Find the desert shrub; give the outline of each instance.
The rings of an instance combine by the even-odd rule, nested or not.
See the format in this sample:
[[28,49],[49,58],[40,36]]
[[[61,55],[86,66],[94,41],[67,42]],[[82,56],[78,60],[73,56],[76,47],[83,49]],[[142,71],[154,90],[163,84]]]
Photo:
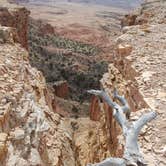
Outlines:
[[[86,91],[88,89],[99,88],[100,84],[99,81],[102,77],[103,73],[105,73],[107,69],[107,63],[103,61],[99,62],[88,60],[82,62],[82,59],[77,59],[74,55],[77,54],[82,55],[82,57],[87,56],[91,58],[90,56],[96,56],[100,51],[100,49],[92,45],[87,44],[68,39],[61,37],[57,35],[47,35],[43,36],[38,28],[38,23],[31,20],[29,27],[29,42],[30,60],[31,64],[35,67],[42,71],[45,77],[47,82],[53,82],[61,80],[67,80],[69,84],[70,92],[70,98],[74,100],[81,101],[87,100],[88,98]],[[55,48],[61,48],[70,52],[75,53],[73,56],[68,56],[64,55],[64,53],[59,51],[51,52],[45,48],[47,46],[52,46]],[[89,67],[88,71],[82,71],[71,69],[75,62],[81,63],[86,63],[84,64]]]
[[34,43],[39,46],[46,46],[51,45],[58,48],[62,48],[67,49],[73,52],[83,54],[88,56],[92,56],[98,54],[100,51],[100,49],[95,46],[88,44],[87,44],[80,42],[69,39],[67,39],[58,35],[44,35],[40,34],[40,31],[38,25],[40,23],[35,22],[31,20],[29,24],[29,43],[30,47],[34,47],[33,44]]

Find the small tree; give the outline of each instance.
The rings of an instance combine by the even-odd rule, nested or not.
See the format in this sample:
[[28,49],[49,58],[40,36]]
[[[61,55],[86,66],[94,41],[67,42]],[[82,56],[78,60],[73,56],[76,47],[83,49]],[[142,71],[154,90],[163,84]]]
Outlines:
[[115,102],[112,101],[110,97],[105,91],[99,90],[89,90],[88,93],[98,96],[104,100],[113,110],[113,115],[116,120],[122,129],[122,130],[125,140],[124,154],[122,158],[108,158],[105,160],[99,163],[95,164],[88,164],[88,166],[144,166],[146,165],[142,155],[140,152],[138,142],[138,136],[141,130],[145,124],[153,119],[157,116],[156,112],[153,111],[145,114],[141,116],[138,120],[130,122],[127,114],[130,110],[129,106],[126,100],[123,96],[118,95],[117,91],[115,89],[113,95],[115,99],[119,100],[119,102],[123,105],[121,106]]

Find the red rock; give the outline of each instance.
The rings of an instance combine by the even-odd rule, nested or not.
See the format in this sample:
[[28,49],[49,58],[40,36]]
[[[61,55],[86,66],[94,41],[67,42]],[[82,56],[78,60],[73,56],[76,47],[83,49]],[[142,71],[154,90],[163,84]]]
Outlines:
[[90,112],[90,119],[96,121],[98,121],[100,117],[100,110],[99,99],[95,96],[94,95],[91,99]]
[[54,112],[66,117],[67,115],[68,117],[68,113],[66,111],[65,112],[63,108],[59,106],[58,102],[55,97],[53,93],[53,89],[50,87],[46,87],[48,88],[44,89],[44,94],[47,104],[47,105],[50,107],[48,108]]
[[44,35],[54,34],[54,27],[53,27],[49,24],[45,23],[47,24],[42,23],[40,29],[41,34]]
[[131,26],[136,24],[136,20],[137,16],[136,14],[129,14],[125,15],[125,16],[121,21],[121,25],[122,27],[127,26]]
[[117,49],[117,53],[120,55],[125,55],[123,56],[128,55],[130,54],[132,50],[132,46],[128,44],[122,44],[124,45],[120,44],[119,44]]
[[5,7],[0,7],[0,24],[3,26],[11,27],[16,29],[19,38],[19,42],[24,48],[28,49],[27,31],[28,27],[28,17],[30,13],[26,8],[22,7],[17,7],[17,11],[15,7],[14,7],[9,10]]
[[57,82],[52,85],[54,92],[55,95],[62,98],[67,98],[69,93],[69,91],[67,81],[59,81]]

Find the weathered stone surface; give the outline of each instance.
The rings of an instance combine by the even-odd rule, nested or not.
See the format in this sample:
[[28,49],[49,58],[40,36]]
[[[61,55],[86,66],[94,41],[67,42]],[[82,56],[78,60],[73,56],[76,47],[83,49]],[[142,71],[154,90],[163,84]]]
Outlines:
[[6,43],[15,44],[13,43],[18,42],[18,38],[17,33],[16,33],[14,28],[6,27],[2,26],[0,29],[1,29],[0,32],[0,43],[3,44],[1,43]]
[[[0,45],[0,130],[0,161],[2,166],[26,166],[33,165],[56,166],[72,166],[77,165],[84,166],[88,163],[98,162],[110,156],[121,156],[123,152],[123,139],[119,138],[120,132],[119,127],[113,118],[112,111],[106,103],[99,103],[96,99],[92,100],[91,119],[97,120],[97,122],[84,118],[72,119],[64,118],[56,113],[54,109],[59,107],[50,94],[46,86],[45,81],[41,73],[29,65],[28,57],[28,53],[15,42],[13,32],[9,30],[5,31],[5,27],[0,27],[3,41]],[[115,58],[115,65],[111,64],[107,73],[103,77],[101,81],[102,88],[107,89],[110,95],[114,87],[119,88],[120,93],[125,95],[130,104],[131,110],[136,111],[137,116],[131,118],[138,118],[142,112],[138,111],[148,105],[159,113],[158,118],[153,124],[149,124],[141,133],[140,142],[149,165],[157,164],[161,166],[165,165],[165,100],[165,61],[165,24],[155,24],[156,25],[142,26],[132,26],[126,30],[124,34],[116,41],[123,46],[122,50],[128,50],[117,54]],[[161,16],[157,16],[151,20],[156,20]],[[100,117],[98,115],[100,109]],[[131,46],[126,48],[126,45]]]
[[52,85],[53,91],[53,93],[57,96],[63,98],[67,98],[69,94],[69,90],[67,81],[58,81],[60,82],[56,82]]
[[0,133],[0,159],[3,163],[3,161],[7,154],[7,139],[8,135],[5,133]]
[[[68,136],[64,134],[65,132],[57,125],[63,123],[64,120],[60,118],[60,116],[53,111],[52,107],[48,108],[48,102],[52,103],[51,97],[45,96],[46,85],[45,80],[40,72],[30,66],[28,59],[28,54],[26,50],[20,47],[20,45],[15,43],[15,33],[11,27],[0,26],[0,32],[2,41],[0,45],[0,91],[1,89],[0,98],[0,131],[4,133],[0,133],[0,161],[1,165],[10,166],[18,165],[16,166],[41,165],[59,165],[61,158],[66,149],[66,145],[68,145],[68,149],[72,150],[71,140],[68,140]],[[20,25],[20,29],[24,27],[23,31],[26,30],[26,26],[22,24],[22,20],[25,24],[27,18],[17,7],[13,9],[9,4],[9,8],[19,15],[23,20],[17,18],[13,13],[11,18],[12,20],[9,19],[8,14],[2,16],[5,18],[0,17],[3,24],[11,23],[10,25],[18,19],[16,24]],[[73,154],[69,154],[67,160],[64,156],[64,163],[68,161],[68,165],[74,165]],[[54,163],[51,156],[57,157],[57,163]],[[60,152],[59,154],[53,153],[56,149]],[[47,140],[51,140],[52,142],[48,144]],[[54,142],[55,142],[54,146],[49,146]],[[9,133],[8,141],[7,138],[7,133]],[[58,135],[59,140],[55,139]],[[9,10],[5,8],[5,12]],[[50,97],[50,101],[46,99]],[[8,22],[4,23],[6,19]]]
[[[61,118],[64,116],[64,112],[58,104],[54,96],[46,86],[45,80],[41,73],[34,68],[31,67],[28,60],[28,54],[25,49],[21,48],[19,44],[15,43],[14,34],[11,28],[1,26],[0,29],[3,41],[0,45],[0,91],[1,89],[0,98],[0,131],[7,135],[9,132],[9,138],[5,137],[4,141],[0,141],[0,150],[1,156],[0,161],[2,166],[27,166],[31,165],[54,166],[63,166],[85,165],[90,162],[96,162],[110,155],[110,151],[108,151],[108,144],[105,130],[106,126],[103,127],[103,123],[106,117],[99,119],[102,123],[94,122],[87,118],[78,118],[77,120]],[[54,86],[56,94],[62,97],[66,97],[68,93],[68,88],[66,83]],[[5,21],[6,19],[10,20],[7,13]],[[100,150],[96,153],[96,148]],[[14,9],[18,12],[17,8]]]
[[136,22],[137,14],[128,14],[126,15],[125,15],[123,19],[121,21],[121,25],[122,27],[127,26],[131,26],[136,24]]
[[[165,136],[166,133],[164,129],[166,128],[165,121],[166,117],[164,104],[166,104],[165,95],[166,90],[164,84],[166,84],[165,79],[166,64],[165,66],[166,59],[165,55],[166,49],[165,45],[166,39],[166,33],[164,13],[166,12],[165,8],[166,2],[162,1],[147,1],[145,5],[142,10],[142,15],[139,17],[143,18],[148,15],[146,24],[134,26],[129,27],[125,28],[124,34],[117,39],[117,44],[125,45],[126,44],[132,45],[133,50],[129,55],[125,55],[122,60],[121,56],[117,56],[115,63],[115,65],[119,70],[125,80],[128,80],[127,88],[130,88],[130,93],[126,96],[131,96],[133,101],[134,101],[133,106],[135,110],[139,110],[135,114],[139,114],[134,118],[138,118],[141,114],[140,113],[146,112],[146,109],[140,110],[147,104],[149,108],[158,111],[158,117],[144,129],[142,134],[140,138],[141,147],[143,150],[145,159],[149,165],[157,165],[164,166],[166,163],[164,157],[165,151],[164,149],[166,141]],[[131,103],[129,99],[130,107]],[[142,103],[138,101],[142,101]]]
[[123,44],[119,44],[117,48],[117,53],[121,56],[129,55],[130,54],[132,50],[132,46],[128,44],[122,45]]
[[107,157],[111,155],[109,149],[107,137],[106,138],[107,131],[105,131],[106,128],[104,127],[107,127],[102,125],[105,124],[105,115],[106,114],[102,113],[98,122],[89,120],[88,118],[80,118],[78,122],[77,120],[77,126],[78,124],[75,134],[74,132],[75,147],[76,161],[76,165],[82,165],[80,166],[87,165],[87,163],[92,163],[100,161],[98,160],[103,160]]
[[148,24],[146,23],[156,24],[154,23],[161,24],[166,23],[165,13],[165,9],[166,5],[164,1],[165,0],[154,1],[156,0],[146,0],[146,2],[145,0],[143,4],[142,2],[141,12],[140,10],[140,15],[137,17],[136,22],[138,24]]
[[95,97],[97,96],[92,96],[91,100],[90,111],[90,119],[94,121],[98,121],[99,120],[101,115],[100,110],[100,103],[99,98]]
[[[142,113],[147,111],[147,107],[156,110],[159,114],[157,119],[144,128],[141,133],[140,140],[141,147],[143,150],[145,159],[149,165],[158,165],[163,166],[166,164],[164,159],[165,155],[165,143],[166,141],[164,135],[166,134],[165,130],[165,116],[164,105],[166,101],[165,98],[165,88],[164,84],[166,84],[164,76],[166,75],[165,62],[166,62],[165,55],[166,49],[164,45],[166,39],[165,34],[166,30],[164,14],[166,12],[165,7],[166,3],[163,1],[152,1],[148,7],[142,9],[142,15],[136,17],[142,19],[141,23],[137,23],[136,19],[134,24],[144,24],[127,27],[123,29],[124,34],[116,40],[117,44],[117,52],[114,60],[114,64],[109,65],[108,73],[106,73],[101,81],[102,86],[111,96],[111,92],[115,86],[120,92],[120,93],[124,94],[128,101],[132,111],[138,111],[133,114],[131,114],[131,118],[138,119]],[[104,110],[107,115],[107,119],[105,123],[110,131],[107,138],[112,139],[114,146],[113,156],[119,156],[123,153],[123,149],[124,141],[119,137],[120,133],[119,128],[114,120],[111,115],[109,116],[111,110],[106,103]],[[130,45],[133,51],[126,51],[125,45]],[[148,14],[148,19],[144,17]],[[147,19],[145,22],[144,18]],[[151,11],[156,10],[153,12]]]
[[23,129],[17,128],[12,132],[10,134],[10,139],[15,140],[20,140],[24,139],[25,135],[25,133]]
[[17,6],[16,5],[7,3],[6,0],[2,0],[1,2],[0,0],[0,25],[4,26],[9,27],[15,28],[17,32],[19,41],[24,48],[28,49],[27,36],[28,20],[28,16],[30,13],[26,8]]

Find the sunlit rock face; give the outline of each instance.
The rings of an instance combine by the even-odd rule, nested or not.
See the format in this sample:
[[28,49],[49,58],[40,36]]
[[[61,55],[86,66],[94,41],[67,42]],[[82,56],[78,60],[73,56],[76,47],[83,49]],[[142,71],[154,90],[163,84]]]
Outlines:
[[[0,98],[0,162],[2,166],[27,166],[31,165],[36,166],[36,165],[49,166],[68,166],[81,165],[83,166],[90,162],[94,163],[111,155],[108,149],[108,142],[105,136],[106,135],[105,128],[102,124],[104,123],[104,119],[100,118],[102,123],[94,122],[88,118],[71,119],[67,118],[63,118],[58,113],[57,115],[58,110],[62,111],[52,96],[47,87],[42,73],[31,67],[29,61],[28,52],[22,47],[25,39],[23,40],[23,44],[19,39],[19,34],[17,31],[17,27],[8,27],[5,23],[5,13],[4,18],[4,23],[1,17],[2,24],[0,27],[0,91],[1,89]],[[15,10],[19,16],[19,11],[25,8],[18,7],[6,4],[5,11]],[[57,94],[66,95],[66,85],[59,85],[60,89],[56,90],[57,84],[55,88]],[[28,20],[21,20],[20,27],[22,22],[26,22]],[[23,14],[21,18],[27,18]],[[98,151],[95,149],[101,149]],[[26,30],[26,25],[24,29]]]
[[[133,119],[137,119],[142,113],[147,111],[148,108],[155,110],[160,114],[156,120],[151,123],[142,131],[140,139],[140,144],[143,151],[145,159],[149,165],[153,165],[159,162],[161,166],[166,165],[164,157],[165,155],[164,142],[165,142],[163,129],[165,128],[165,114],[163,105],[166,101],[164,97],[166,93],[164,87],[165,80],[163,76],[165,75],[165,57],[164,55],[165,51],[164,42],[166,38],[165,35],[165,26],[166,20],[164,16],[166,3],[163,1],[146,1],[143,5],[140,12],[135,19],[134,16],[134,22],[129,23],[132,19],[132,15],[129,16],[125,26],[122,30],[124,34],[123,34],[116,39],[116,54],[114,64],[109,65],[108,73],[104,74],[103,78],[101,81],[102,88],[103,88],[111,95],[115,86],[119,90],[121,94],[124,94],[129,103],[132,112],[130,117]],[[117,157],[123,153],[123,149],[124,143],[119,135],[120,131],[113,118],[108,119],[108,115],[106,123],[111,132],[114,137],[113,141],[115,145],[113,149]],[[94,119],[98,113],[98,104],[95,110],[94,106],[97,104],[93,98],[92,103],[91,111],[97,110],[94,113]],[[104,108],[104,111],[110,113],[110,109],[106,103],[104,103],[107,107]],[[112,136],[109,134],[109,138]],[[154,149],[150,148],[154,147]]]

